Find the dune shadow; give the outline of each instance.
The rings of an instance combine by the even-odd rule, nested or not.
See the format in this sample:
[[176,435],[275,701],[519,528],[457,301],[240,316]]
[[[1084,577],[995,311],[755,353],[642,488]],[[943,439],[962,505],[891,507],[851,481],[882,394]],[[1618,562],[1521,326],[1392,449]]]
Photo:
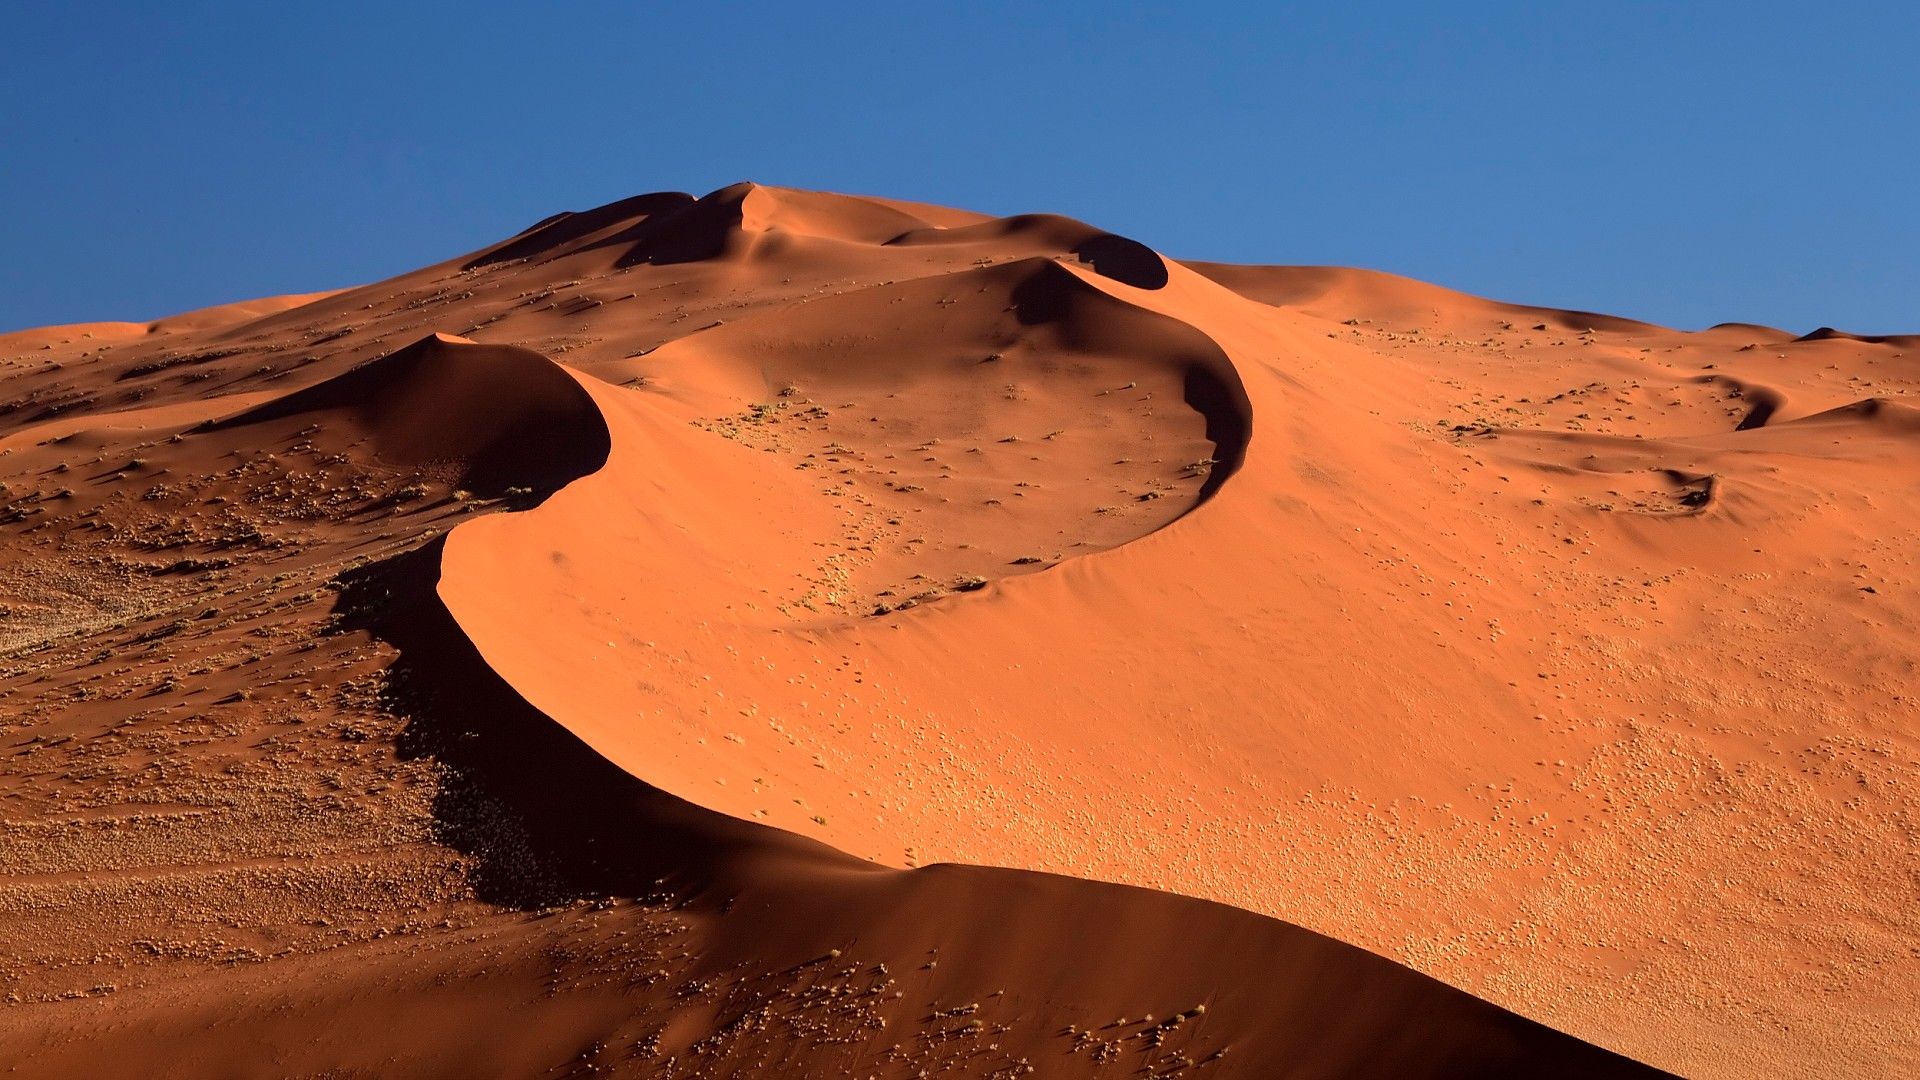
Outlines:
[[461,269],[470,271],[498,264],[590,250],[620,241],[616,239],[587,242],[594,234],[636,218],[642,224],[684,208],[694,201],[693,196],[680,192],[656,192],[636,196],[588,211],[558,214],[535,224],[507,242],[486,250],[464,264]]
[[512,490],[551,490],[600,468],[610,451],[610,438],[590,394],[560,366],[542,354],[515,346],[485,345],[431,333],[416,342],[324,380],[232,415],[199,424],[189,435],[253,428],[256,443],[306,438],[305,427],[328,417],[372,443],[375,454],[391,464],[461,463],[461,486],[492,497]]
[[[398,652],[388,670],[384,706],[406,721],[395,747],[403,759],[433,759],[444,771],[433,805],[434,839],[470,858],[469,874],[477,899],[525,911],[599,897],[688,898],[701,892],[733,855],[784,847],[820,847],[707,811],[651,787],[608,761],[523,699],[487,665],[435,593],[444,537],[413,551],[341,574],[332,633],[366,631]],[[821,847],[789,854],[839,861],[851,858]]]
[[[1216,447],[1195,506],[1211,498],[1243,465],[1253,430],[1253,406],[1232,360],[1200,327],[1134,305],[1093,289],[1057,264],[1043,263],[1012,288],[1010,296],[1015,317],[1024,327],[1056,323],[1071,326],[1077,334],[1097,334],[1117,350],[1134,346],[1149,335],[1149,326],[1166,340],[1182,340],[1177,361],[1181,366],[1183,401],[1204,418],[1206,438]],[[1158,269],[1164,285],[1166,269],[1158,254],[1126,238],[1110,235],[1085,242],[1082,247],[1106,241],[1115,242],[1101,259],[1120,259],[1122,270],[1137,271],[1142,267],[1128,262],[1135,248]],[[1129,332],[1140,336],[1130,342],[1125,336]],[[1132,282],[1142,288],[1157,287]]]
[[1197,496],[1196,505],[1210,499],[1242,466],[1252,437],[1253,409],[1245,390],[1231,364],[1193,363],[1187,367],[1183,381],[1184,401],[1205,419],[1205,436],[1215,447],[1215,457]]
[[1096,273],[1136,288],[1158,290],[1169,282],[1169,272],[1161,256],[1146,245],[1125,237],[1109,233],[1089,238],[1074,246],[1071,253],[1094,269]]

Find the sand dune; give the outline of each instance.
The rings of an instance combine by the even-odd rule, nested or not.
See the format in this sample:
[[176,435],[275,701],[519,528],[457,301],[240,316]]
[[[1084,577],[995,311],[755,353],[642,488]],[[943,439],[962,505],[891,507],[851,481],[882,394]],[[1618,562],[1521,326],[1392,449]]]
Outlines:
[[0,603],[5,609],[0,837],[13,854],[0,874],[0,1046],[31,1075],[111,1074],[139,1048],[143,1075],[280,1072],[706,1075],[1627,1075],[1902,1075],[1914,1060],[1912,747],[1914,411],[1909,342],[1726,324],[1693,334],[1607,316],[1498,303],[1367,270],[1182,264],[1092,226],[1047,214],[998,219],[910,203],[736,184],[703,197],[663,192],[546,220],[502,243],[381,284],[130,334],[33,331],[0,339]]
[[0,356],[35,349],[46,350],[65,345],[97,340],[103,343],[154,334],[201,333],[252,321],[266,315],[299,307],[335,294],[340,290],[268,297],[205,308],[144,323],[124,322],[99,322],[42,327],[0,334]]
[[483,900],[543,915],[446,927],[399,948],[319,951],[276,959],[294,978],[227,974],[222,990],[134,1001],[105,1015],[55,1018],[29,1050],[31,1075],[109,1074],[138,1045],[145,1075],[203,1076],[210,1068],[252,1073],[264,1059],[289,1072],[535,1074],[555,1067],[672,1075],[1098,1075],[1151,1068],[1155,1075],[1533,1075],[1544,1067],[1572,1077],[1653,1073],[1354,948],[1268,918],[1161,893],[1014,871],[948,865],[910,872],[884,870],[808,840],[700,811],[633,779],[525,705],[486,668],[432,596],[432,549],[355,582],[354,589],[380,588],[393,602],[378,632],[400,651],[396,666],[417,689],[406,741],[457,770],[458,799],[483,797],[511,809],[516,841],[538,854],[502,853],[491,821],[469,817],[443,841],[476,859],[470,878]]
[[538,353],[510,346],[484,345],[436,332],[417,343],[311,387],[276,399],[209,425],[211,431],[229,434],[239,445],[265,445],[288,440],[293,429],[344,427],[378,460],[401,467],[457,466],[456,482],[468,492],[497,497],[518,486],[550,488],[599,467],[609,455],[609,437],[590,399],[564,372]]

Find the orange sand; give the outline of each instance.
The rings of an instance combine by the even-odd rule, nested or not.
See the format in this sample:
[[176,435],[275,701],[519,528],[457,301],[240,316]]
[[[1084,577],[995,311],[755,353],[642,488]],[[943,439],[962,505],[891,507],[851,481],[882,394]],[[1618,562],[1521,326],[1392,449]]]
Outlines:
[[[245,313],[254,318],[178,316],[166,332],[30,331],[0,339],[2,546],[24,617],[3,646],[7,745],[161,720],[107,700],[54,696],[138,677],[115,671],[114,634],[149,650],[139,620],[255,594],[260,635],[285,646],[212,638],[176,658],[174,724],[222,702],[218,729],[182,746],[257,739],[265,705],[223,701],[256,679],[227,666],[236,649],[272,668],[313,720],[337,706],[300,655],[296,627],[324,598],[336,616],[341,664],[405,671],[436,690],[433,708],[381,698],[371,713],[446,728],[411,751],[403,732],[367,739],[351,769],[433,759],[452,772],[379,781],[353,813],[406,835],[379,849],[453,884],[369,900],[353,875],[327,880],[358,898],[369,925],[417,942],[408,961],[320,951],[290,928],[273,964],[382,980],[380,993],[431,1017],[423,988],[481,970],[475,935],[517,959],[445,1017],[501,1015],[542,971],[573,1006],[552,1023],[568,1037],[655,1039],[636,1075],[917,1069],[989,1074],[986,1059],[813,1048],[792,1029],[686,1058],[726,1006],[622,995],[565,966],[478,874],[502,859],[448,823],[447,775],[513,808],[561,896],[614,895],[668,919],[631,882],[694,880],[681,957],[736,975],[808,949],[867,945],[897,965],[944,941],[983,996],[992,982],[1020,1000],[999,1047],[1020,1047],[1042,1076],[1098,1067],[1072,1010],[1186,1008],[1154,993],[1215,1003],[1205,1028],[1248,1053],[1166,1059],[1195,1076],[1631,1070],[1505,1010],[1686,1076],[1902,1075],[1917,1068],[1913,699],[1919,340],[1729,326],[1689,334],[1616,318],[1495,303],[1381,273],[1179,263],[1095,228],[1045,214],[998,220],[909,203],[739,185],[699,198],[655,194],[558,217],[493,248],[373,286]],[[54,971],[123,950],[149,915],[81,920],[88,928],[63,947],[32,920],[7,937],[0,972],[29,990],[0,1033],[89,1060]],[[187,866],[236,865],[250,839],[187,858],[176,837],[144,857],[140,894],[168,873],[237,925],[280,925]],[[78,811],[18,757],[0,786],[0,812],[19,844]],[[97,873],[91,848],[0,885],[0,915],[80,898]],[[304,1065],[432,1070],[409,1060],[426,1042],[362,1062],[346,1046],[261,1020],[238,1069],[305,1037]],[[109,600],[98,567],[144,559],[169,575],[169,592],[139,606]],[[131,1038],[201,1052],[198,1022],[148,1005],[124,1008]],[[384,573],[274,608],[284,579]],[[1323,971],[1325,1008],[1273,997],[1286,972]],[[320,751],[292,753],[263,774],[322,788]],[[283,1008],[344,1016],[322,989],[261,991]],[[1500,1009],[1288,926],[1294,924],[1396,960]],[[913,1009],[869,1016],[921,1033],[959,1017]],[[619,957],[622,946],[591,917],[574,952]],[[794,916],[720,929],[743,897]],[[215,1009],[241,980],[205,980],[196,1000]],[[395,911],[435,911],[448,928],[394,924]],[[314,848],[329,855],[367,842],[353,828]],[[1314,1058],[1315,1031],[1358,1024]],[[156,728],[154,761],[214,752],[173,749]],[[527,1064],[570,1053],[532,1038]]]

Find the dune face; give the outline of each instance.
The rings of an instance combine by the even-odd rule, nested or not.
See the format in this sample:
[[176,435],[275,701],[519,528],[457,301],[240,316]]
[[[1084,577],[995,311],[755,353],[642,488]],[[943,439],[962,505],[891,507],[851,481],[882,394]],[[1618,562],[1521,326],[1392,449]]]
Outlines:
[[1089,224],[742,184],[701,197],[663,192],[550,219],[482,251],[361,289],[133,323],[0,337],[0,686],[0,1059],[21,1075],[1246,1076],[1902,1076],[1917,1071],[1914,774],[1914,340],[1726,325],[1691,334],[1617,318],[1499,303],[1365,270],[1182,264]]

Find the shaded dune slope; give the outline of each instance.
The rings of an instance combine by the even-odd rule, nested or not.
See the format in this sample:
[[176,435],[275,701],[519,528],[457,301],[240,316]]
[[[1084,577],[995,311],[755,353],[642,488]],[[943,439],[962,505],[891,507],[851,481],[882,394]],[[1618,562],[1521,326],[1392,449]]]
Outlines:
[[433,334],[406,348],[305,389],[207,425],[209,432],[228,432],[257,425],[284,427],[289,419],[316,426],[339,422],[360,435],[374,454],[392,464],[404,466],[452,465],[463,488],[494,497],[513,487],[551,487],[597,468],[608,456],[607,434],[590,398],[552,362],[528,349],[479,344],[446,334]]

